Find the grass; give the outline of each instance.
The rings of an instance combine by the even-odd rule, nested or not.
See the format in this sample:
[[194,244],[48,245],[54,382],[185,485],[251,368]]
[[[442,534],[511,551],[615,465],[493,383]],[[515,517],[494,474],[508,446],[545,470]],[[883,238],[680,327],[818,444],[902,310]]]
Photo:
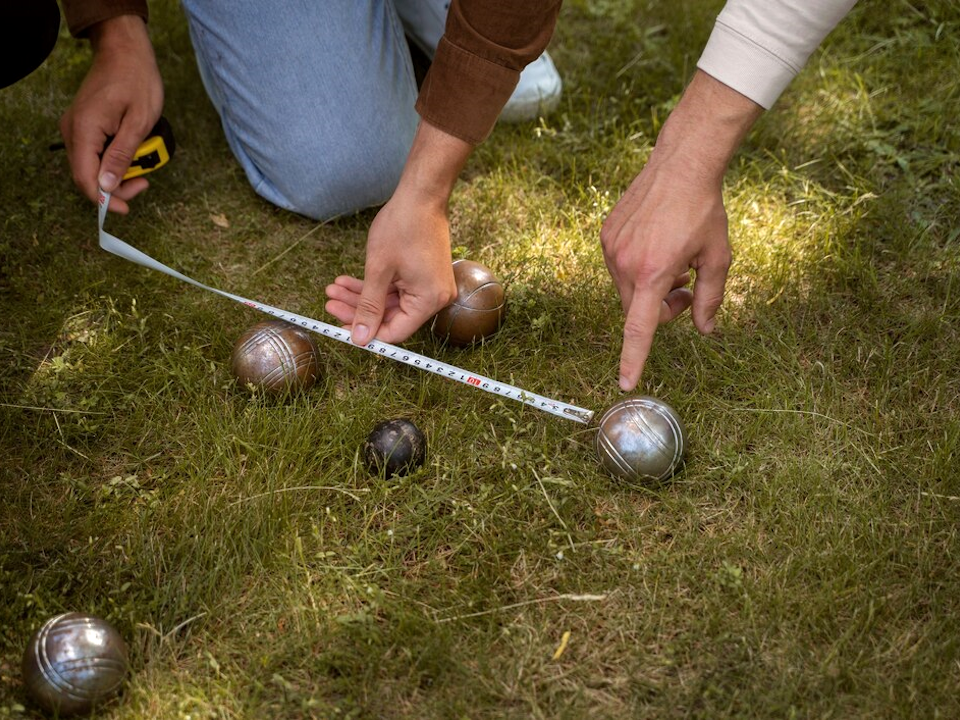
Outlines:
[[[95,245],[94,209],[73,190],[64,156],[46,149],[89,61],[89,49],[65,35],[44,68],[2,94],[0,266],[0,717],[34,717],[17,669],[25,640],[49,615],[71,609],[109,617],[131,644],[133,672],[120,701],[100,711],[103,718],[473,718],[958,717],[960,672],[960,472],[960,286],[960,131],[953,120],[960,100],[960,12],[952,0],[860,5],[831,37],[751,135],[727,177],[726,193],[735,257],[718,333],[702,339],[686,317],[659,331],[641,389],[673,404],[687,425],[691,447],[684,472],[660,488],[632,489],[607,478],[593,456],[590,430],[331,342],[322,343],[324,379],[309,394],[284,402],[250,395],[232,382],[227,361],[235,337],[261,318],[250,310],[107,255]],[[551,49],[566,83],[560,109],[539,123],[502,127],[474,154],[451,203],[455,254],[488,263],[508,283],[509,322],[494,342],[473,350],[446,349],[422,334],[409,347],[537,392],[600,410],[614,402],[622,316],[598,248],[599,225],[647,157],[660,125],[683,90],[721,3],[569,1]],[[174,2],[155,2],[151,22],[179,152],[129,218],[111,218],[111,231],[200,281],[320,318],[323,285],[341,271],[360,273],[369,212],[320,227],[256,199],[230,156],[199,82],[183,20]],[[411,477],[388,481],[369,477],[358,462],[359,445],[376,420],[399,415],[414,418],[430,439],[428,466]]]

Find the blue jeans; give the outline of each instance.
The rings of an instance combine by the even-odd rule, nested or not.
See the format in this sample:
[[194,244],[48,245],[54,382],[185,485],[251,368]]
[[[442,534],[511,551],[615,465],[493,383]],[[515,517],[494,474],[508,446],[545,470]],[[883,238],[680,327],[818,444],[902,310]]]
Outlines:
[[419,119],[414,109],[417,88],[399,11],[411,0],[182,0],[204,86],[222,121],[226,139],[256,192],[272,204],[317,219],[326,219],[384,203],[395,189]]

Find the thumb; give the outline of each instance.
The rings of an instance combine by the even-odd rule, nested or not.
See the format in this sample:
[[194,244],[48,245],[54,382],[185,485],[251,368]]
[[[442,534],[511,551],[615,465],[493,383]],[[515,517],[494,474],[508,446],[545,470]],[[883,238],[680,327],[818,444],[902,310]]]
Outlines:
[[122,122],[116,135],[103,152],[98,175],[98,181],[101,188],[108,192],[112,192],[118,186],[129,167],[139,145],[146,136],[150,129],[149,124],[138,122],[127,118]]
[[365,279],[352,324],[352,343],[359,345],[365,345],[375,337],[384,316],[386,300],[389,288],[389,282],[384,274],[374,273]]

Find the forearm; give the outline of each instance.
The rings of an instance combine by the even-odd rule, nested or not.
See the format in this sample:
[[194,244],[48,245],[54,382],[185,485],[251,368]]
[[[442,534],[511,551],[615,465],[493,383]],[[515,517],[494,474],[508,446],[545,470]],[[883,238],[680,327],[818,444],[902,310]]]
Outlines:
[[710,182],[719,184],[727,167],[743,140],[763,111],[761,106],[702,71],[698,70],[675,108],[664,125],[657,140],[654,156],[658,162],[676,161],[686,170],[694,172]]
[[88,36],[93,28],[106,20],[122,16],[135,16],[146,22],[148,18],[147,0],[61,0],[65,17],[71,33],[76,37],[83,37]]
[[418,128],[394,197],[402,197],[446,213],[447,203],[461,171],[473,149],[471,145],[423,120]]
[[698,64],[699,68],[766,108],[771,107],[782,92],[829,33],[852,8],[857,0],[806,0],[802,3],[791,0],[729,0],[718,17],[714,29]]
[[142,18],[136,15],[121,15],[104,20],[89,28],[88,33],[94,53],[98,55],[102,53],[134,53],[139,57],[148,54],[152,59],[153,51],[146,25]]
[[416,107],[421,117],[441,129],[474,145],[480,143],[490,134],[502,109],[516,86],[521,70],[541,54],[551,38],[560,8],[560,0],[453,0],[449,10],[445,34],[439,43],[433,62],[421,88]]

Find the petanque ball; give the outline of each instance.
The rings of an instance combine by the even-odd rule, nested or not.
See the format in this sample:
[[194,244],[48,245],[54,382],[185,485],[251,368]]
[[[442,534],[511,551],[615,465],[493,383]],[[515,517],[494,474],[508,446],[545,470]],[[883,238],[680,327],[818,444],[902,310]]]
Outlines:
[[462,259],[454,262],[453,268],[457,286],[457,297],[451,304],[437,313],[431,326],[432,332],[438,337],[458,346],[466,346],[490,336],[499,330],[505,318],[506,303],[503,285],[488,268],[477,262]]
[[595,445],[601,464],[615,477],[634,482],[659,482],[673,475],[681,464],[685,450],[686,440],[684,428],[676,412],[667,404],[649,396],[636,396],[620,401],[609,408],[600,419]]
[[118,631],[105,621],[97,617],[78,613],[65,613],[50,619],[33,634],[25,650],[22,663],[23,680],[32,699],[47,712],[56,713],[61,717],[87,712],[110,698],[118,692],[128,671],[128,652],[126,644]]
[[387,477],[407,475],[422,466],[426,458],[426,439],[418,427],[410,420],[403,418],[382,421],[375,426],[368,436],[363,447],[363,457],[365,465],[370,473]]
[[271,320],[259,323],[249,329],[237,340],[231,356],[231,367],[234,377],[243,386],[252,385],[272,393],[294,392],[307,390],[314,385],[319,375],[318,349],[311,333],[291,323],[279,320]]

